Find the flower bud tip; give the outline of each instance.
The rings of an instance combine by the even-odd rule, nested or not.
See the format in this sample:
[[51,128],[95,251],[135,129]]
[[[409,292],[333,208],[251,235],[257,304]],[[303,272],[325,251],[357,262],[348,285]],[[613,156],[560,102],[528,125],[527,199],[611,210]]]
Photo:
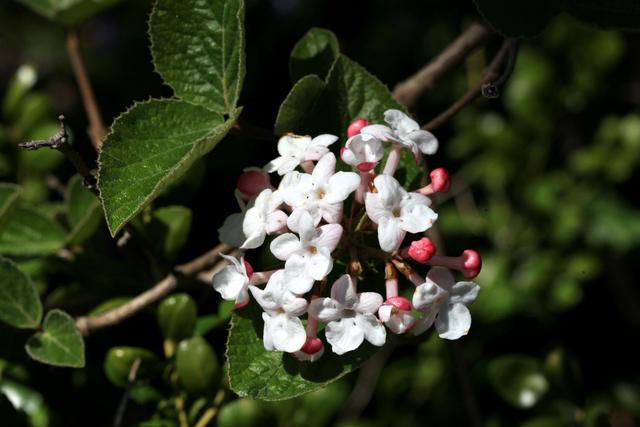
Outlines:
[[480,272],[482,265],[482,260],[480,254],[476,250],[468,249],[463,251],[462,257],[464,270],[463,273],[465,277],[471,279],[476,277]]
[[448,192],[451,186],[451,181],[450,176],[447,170],[443,168],[437,168],[430,172],[431,184],[432,189],[434,193],[443,192]]
[[425,263],[430,260],[436,251],[436,247],[432,241],[428,237],[424,237],[420,239],[412,242],[408,250],[408,254],[410,258],[417,262],[421,263]]
[[347,129],[347,137],[349,138],[356,135],[360,133],[361,129],[369,125],[368,121],[364,119],[357,119],[350,124]]

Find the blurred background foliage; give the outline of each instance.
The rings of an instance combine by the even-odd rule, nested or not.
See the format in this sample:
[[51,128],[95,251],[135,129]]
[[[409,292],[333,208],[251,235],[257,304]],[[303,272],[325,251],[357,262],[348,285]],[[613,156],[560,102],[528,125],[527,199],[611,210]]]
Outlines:
[[[396,340],[371,364],[322,390],[290,401],[271,403],[229,398],[215,422],[220,426],[376,426],[471,425],[531,427],[637,425],[640,415],[640,353],[635,346],[640,336],[640,295],[635,269],[640,258],[640,61],[639,34],[600,30],[561,15],[539,37],[523,40],[512,77],[498,100],[479,100],[437,132],[442,148],[430,164],[449,168],[455,175],[453,191],[438,200],[441,229],[451,254],[473,246],[483,254],[482,293],[472,308],[474,324],[469,335],[454,345],[429,337]],[[235,210],[231,184],[243,167],[265,164],[276,152],[272,143],[229,136],[136,221],[136,239],[123,248],[116,248],[95,206],[76,213],[68,202],[74,187],[73,169],[56,151],[23,152],[17,143],[49,136],[57,130],[56,115],[65,113],[75,146],[89,158],[94,155],[85,131],[87,124],[64,50],[64,30],[15,2],[0,0],[0,181],[22,185],[20,212],[46,228],[61,229],[44,240],[29,236],[48,257],[25,256],[15,249],[23,234],[1,223],[0,253],[11,255],[37,285],[46,308],[60,307],[75,315],[117,306],[161,279],[173,263],[188,260],[214,245],[223,219]],[[176,426],[176,395],[182,400],[191,425],[206,412],[220,380],[229,308],[211,290],[195,283],[183,286],[183,293],[115,328],[96,333],[87,346],[87,368],[80,370],[51,368],[23,358],[24,333],[0,324],[0,417],[2,426],[111,426],[124,393],[129,403],[121,425]],[[448,44],[478,14],[470,0],[395,2],[383,1],[251,0],[247,2],[247,78],[242,97],[244,119],[269,129],[291,84],[287,73],[288,54],[295,43],[311,26],[326,26],[338,35],[342,50],[390,86],[408,77]],[[127,0],[80,26],[83,54],[107,124],[135,100],[171,94],[152,69],[146,32],[150,1]],[[424,123],[449,105],[474,82],[500,41],[496,38],[422,97],[414,116]],[[63,246],[70,229],[80,250],[63,259],[50,251]],[[134,388],[126,384],[131,364],[139,356],[144,367]],[[164,319],[171,310],[181,310],[181,324],[168,324]]]

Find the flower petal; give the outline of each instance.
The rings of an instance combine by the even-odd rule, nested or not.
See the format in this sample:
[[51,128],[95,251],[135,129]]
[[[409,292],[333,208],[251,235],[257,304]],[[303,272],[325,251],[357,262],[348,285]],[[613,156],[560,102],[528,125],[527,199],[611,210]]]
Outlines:
[[458,282],[451,287],[450,294],[450,303],[455,304],[459,303],[461,304],[468,305],[474,302],[478,295],[480,288],[476,283],[467,281]]
[[302,159],[304,151],[305,151],[312,141],[311,137],[307,136],[294,135],[292,134],[288,134],[281,137],[278,142],[278,151],[281,156],[289,156],[298,157],[298,159]]
[[383,218],[392,216],[391,210],[383,205],[381,199],[380,194],[367,192],[365,195],[365,206],[368,217],[376,224]]
[[242,229],[245,213],[234,213],[226,218],[222,226],[218,230],[219,241],[234,247],[240,247],[246,239]]
[[287,221],[288,217],[284,212],[280,210],[276,210],[268,215],[266,219],[265,230],[268,234],[272,234],[282,230],[286,228]]
[[286,289],[295,294],[301,295],[311,290],[315,280],[308,273],[308,260],[304,256],[297,254],[293,254],[285,263],[285,273],[284,281]]
[[373,292],[363,292],[359,294],[358,293],[359,299],[357,303],[354,308],[358,313],[372,314],[376,312],[383,302],[383,298],[380,294]]
[[272,341],[273,347],[277,350],[292,353],[298,351],[304,344],[306,340],[306,333],[303,325],[301,321],[298,317],[292,317],[283,313],[272,317],[265,324]]
[[412,303],[415,308],[420,311],[427,311],[438,310],[439,307],[447,303],[449,297],[447,292],[435,283],[429,280],[423,284],[418,286],[417,286],[412,299]]
[[402,209],[399,223],[399,227],[408,232],[413,233],[420,233],[430,228],[439,216],[433,210],[426,206],[421,204],[414,204]]
[[391,209],[399,207],[402,200],[406,194],[406,192],[394,177],[388,175],[380,174],[374,180],[374,184],[380,196],[380,201],[386,208]]
[[328,341],[332,346],[333,352],[339,355],[354,350],[360,346],[364,340],[365,334],[356,321],[356,317],[349,317],[328,323],[325,330],[325,335]]
[[313,190],[313,178],[308,174],[295,171],[286,174],[283,178],[279,186],[279,192],[280,196],[285,203],[293,207],[298,207],[303,205],[307,199],[307,195]]
[[346,308],[352,309],[358,302],[358,299],[355,282],[351,276],[347,274],[343,274],[333,283],[331,290],[331,298]]
[[423,333],[429,329],[433,324],[435,319],[438,312],[434,310],[423,314],[421,318],[416,321],[415,326],[413,330],[414,335],[418,335]]
[[325,198],[328,203],[335,203],[342,202],[348,198],[350,194],[358,188],[361,179],[358,174],[351,172],[344,172],[340,171],[329,178]]
[[270,317],[267,313],[262,313],[262,318],[264,323],[263,330],[263,343],[266,351],[273,351],[274,347],[271,335],[269,330],[268,325],[271,319],[271,315]]
[[432,267],[429,271],[426,278],[426,282],[431,282],[435,284],[443,289],[448,292],[454,286],[455,282],[454,276],[449,269],[442,267]]
[[213,277],[213,286],[216,291],[220,293],[223,299],[231,301],[236,300],[237,296],[241,293],[242,289],[247,287],[249,283],[247,276],[238,271],[237,266],[230,265],[225,267]]
[[423,154],[432,155],[437,152],[439,143],[435,136],[429,132],[424,130],[418,130],[412,132],[407,135],[407,138],[413,141],[417,145],[419,149]]
[[440,311],[435,321],[435,325],[440,337],[444,339],[455,340],[467,334],[471,325],[471,316],[467,307],[463,304],[453,304],[446,309]]
[[301,250],[301,245],[298,237],[291,233],[287,233],[281,235],[277,237],[272,241],[270,245],[270,249],[273,255],[280,260],[285,261],[294,253]]
[[395,109],[391,109],[384,112],[384,118],[387,123],[397,132],[400,137],[403,137],[409,133],[414,131],[420,129],[418,123],[414,120],[401,111]]
[[327,224],[320,227],[318,235],[313,239],[311,243],[318,248],[321,248],[329,252],[333,252],[338,245],[341,239],[343,232],[343,227],[339,224]]
[[313,138],[311,142],[312,147],[313,146],[322,146],[327,147],[332,144],[338,140],[338,137],[334,135],[330,134],[322,134]]
[[343,310],[342,304],[330,298],[317,298],[312,300],[309,305],[308,312],[310,316],[323,322],[330,322],[339,319]]
[[336,156],[330,152],[324,155],[323,155],[315,166],[312,173],[313,181],[316,185],[325,184],[329,181],[330,177],[334,174],[335,170],[336,162]]
[[379,321],[373,314],[363,314],[361,315],[357,315],[356,317],[358,325],[363,332],[366,339],[372,344],[376,346],[380,346],[384,345],[386,338],[386,331],[383,325]]
[[329,274],[333,267],[333,261],[331,257],[327,254],[321,251],[318,252],[307,257],[307,273],[315,280],[323,280]]
[[378,238],[381,249],[387,252],[392,252],[398,249],[406,234],[406,232],[400,228],[399,221],[395,218],[381,217],[378,223]]

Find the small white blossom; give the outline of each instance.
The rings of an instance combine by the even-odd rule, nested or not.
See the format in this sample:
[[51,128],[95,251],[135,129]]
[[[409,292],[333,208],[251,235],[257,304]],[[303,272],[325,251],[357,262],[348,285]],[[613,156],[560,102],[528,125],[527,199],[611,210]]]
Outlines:
[[293,353],[301,349],[306,340],[306,333],[303,325],[299,317],[306,312],[308,304],[306,299],[298,297],[287,289],[287,280],[283,270],[274,273],[270,278],[264,290],[254,286],[250,287],[251,292],[264,311],[262,317],[264,322],[263,339],[265,349],[269,351],[275,350]]
[[357,189],[360,182],[360,176],[352,172],[342,172],[335,173],[336,159],[334,153],[327,153],[317,163],[312,174],[302,173],[295,171],[285,175],[279,186],[279,191],[285,203],[295,208],[303,208],[311,214],[314,221],[314,225],[318,225],[322,218],[329,223],[339,223],[342,217],[343,203],[351,193]]
[[314,161],[319,159],[325,154],[329,152],[328,146],[337,141],[338,137],[330,134],[322,134],[312,139],[310,136],[301,136],[289,134],[280,138],[278,145],[278,151],[281,156],[273,160],[264,167],[267,172],[272,172],[277,171],[278,175],[283,175],[294,170],[299,165],[305,161],[312,160]]
[[267,234],[272,234],[284,228],[287,220],[287,215],[282,211],[278,209],[282,203],[282,199],[277,191],[273,191],[270,189],[264,189],[255,200],[253,206],[245,214],[242,226],[246,239],[240,248],[245,249],[251,249],[256,248],[263,244]]
[[220,255],[226,260],[231,263],[213,277],[213,286],[216,291],[219,292],[224,300],[234,301],[237,308],[244,306],[249,302],[249,295],[248,290],[250,279],[246,264],[242,257],[239,261],[234,257],[223,254]]
[[431,155],[436,153],[438,148],[438,142],[434,135],[427,131],[421,129],[418,123],[401,111],[393,109],[384,112],[385,120],[391,127],[397,137],[399,143],[410,150],[413,154],[417,163],[421,159],[420,153]]
[[378,225],[378,237],[380,246],[384,251],[392,252],[398,249],[407,232],[412,233],[423,232],[432,226],[438,216],[430,207],[431,201],[427,197],[417,193],[407,193],[393,177],[386,175],[379,175],[373,180],[378,193],[366,193],[365,198],[366,211],[370,219]]
[[333,352],[340,355],[358,348],[365,339],[375,346],[382,346],[386,340],[386,330],[374,314],[383,302],[382,296],[373,292],[357,293],[355,285],[350,275],[345,274],[334,283],[331,290],[331,298],[318,298],[313,300],[309,307],[309,315],[323,322],[328,322],[325,331],[326,340],[332,345]]
[[467,306],[476,299],[480,289],[478,285],[473,282],[456,282],[452,274],[448,269],[441,267],[433,267],[427,275],[426,282],[417,287],[413,296],[413,306],[424,314],[415,327],[415,334],[419,334],[425,331],[435,322],[435,327],[440,337],[445,339],[454,340],[466,335],[471,325],[471,316]]
[[341,157],[344,162],[355,167],[362,172],[367,172],[373,170],[384,155],[384,150],[380,140],[367,134],[358,134],[348,139],[341,153]]
[[338,244],[342,235],[342,226],[338,224],[326,224],[316,229],[309,213],[303,210],[298,210],[292,214],[288,223],[290,229],[299,233],[299,237],[292,233],[281,234],[271,242],[270,249],[274,256],[282,261],[286,261],[285,268],[288,277],[295,278],[288,283],[288,289],[297,294],[302,294],[309,291],[313,285],[314,281],[323,279],[329,274],[333,267],[333,262],[331,254]]

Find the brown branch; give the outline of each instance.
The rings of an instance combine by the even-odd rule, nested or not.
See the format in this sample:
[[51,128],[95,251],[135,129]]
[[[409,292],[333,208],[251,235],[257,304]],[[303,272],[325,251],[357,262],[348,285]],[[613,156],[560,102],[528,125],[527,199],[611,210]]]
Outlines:
[[[484,93],[486,97],[493,98],[498,96],[498,87],[505,82],[513,68],[517,46],[516,40],[505,40],[499,51],[493,59],[485,73],[483,79],[447,109],[422,127],[425,130],[432,131],[449,120],[461,110],[477,98]],[[506,72],[500,76],[500,70],[506,62],[507,63]]]
[[434,59],[423,68],[403,82],[397,84],[393,92],[393,96],[401,103],[411,110],[421,94],[433,87],[436,81],[446,73],[460,63],[473,51],[482,44],[487,41],[492,34],[491,30],[483,24],[473,23],[454,41]]
[[60,130],[54,135],[48,139],[32,141],[19,144],[20,147],[26,150],[37,150],[45,147],[57,150],[63,153],[74,166],[79,175],[83,177],[85,186],[95,194],[97,195],[96,178],[90,171],[81,155],[69,144],[69,139],[64,120],[66,119],[61,114],[58,118],[60,125]]
[[93,90],[80,53],[78,37],[76,31],[72,29],[67,33],[66,44],[68,54],[72,68],[89,122],[89,128],[88,132],[94,149],[99,153],[103,139],[106,134],[106,129],[102,120],[100,110],[97,104]]
[[229,245],[221,244],[190,262],[175,267],[173,272],[169,274],[154,286],[123,305],[96,316],[83,316],[76,319],[76,326],[83,336],[87,336],[93,331],[116,325],[128,318],[136,314],[146,307],[156,302],[171,292],[176,288],[178,282],[177,275],[191,276],[195,275],[200,271],[215,261],[221,254],[230,249]]

